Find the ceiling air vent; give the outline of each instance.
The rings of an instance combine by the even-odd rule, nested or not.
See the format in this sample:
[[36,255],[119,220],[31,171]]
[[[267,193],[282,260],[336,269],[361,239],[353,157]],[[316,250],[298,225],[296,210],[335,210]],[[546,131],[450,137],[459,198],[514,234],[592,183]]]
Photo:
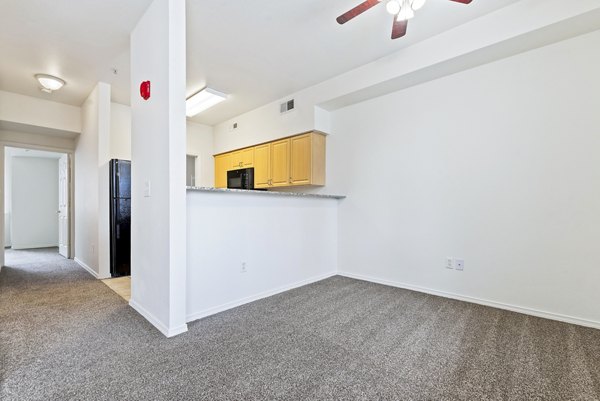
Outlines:
[[290,100],[281,104],[280,107],[280,112],[281,114],[286,113],[294,109],[295,107],[295,102],[293,98],[292,100]]

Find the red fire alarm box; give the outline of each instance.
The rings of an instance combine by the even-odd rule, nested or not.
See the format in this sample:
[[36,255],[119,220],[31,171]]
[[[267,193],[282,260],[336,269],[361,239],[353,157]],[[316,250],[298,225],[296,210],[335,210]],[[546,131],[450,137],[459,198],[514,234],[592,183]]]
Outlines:
[[140,94],[141,96],[144,100],[148,100],[150,98],[151,94],[151,85],[150,81],[145,81],[141,83],[140,88]]

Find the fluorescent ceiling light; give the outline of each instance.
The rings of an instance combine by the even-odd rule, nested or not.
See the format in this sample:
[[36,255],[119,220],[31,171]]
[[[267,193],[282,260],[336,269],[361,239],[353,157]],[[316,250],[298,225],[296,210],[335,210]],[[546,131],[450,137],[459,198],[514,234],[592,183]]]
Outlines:
[[186,113],[187,117],[192,117],[227,99],[227,95],[225,94],[209,88],[205,88],[192,96],[186,100]]
[[53,76],[45,74],[36,74],[35,77],[39,82],[42,87],[42,91],[49,93],[53,91],[58,90],[63,87],[67,83],[63,79]]

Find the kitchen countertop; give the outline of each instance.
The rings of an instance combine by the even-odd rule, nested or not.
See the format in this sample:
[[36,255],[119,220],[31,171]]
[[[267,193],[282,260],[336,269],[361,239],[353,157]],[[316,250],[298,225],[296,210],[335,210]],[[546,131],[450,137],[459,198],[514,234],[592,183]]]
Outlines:
[[223,188],[201,187],[187,187],[187,191],[209,192],[246,194],[261,195],[271,196],[294,197],[323,198],[326,199],[343,199],[347,197],[345,196],[312,193],[291,192],[269,191],[249,190],[231,189]]

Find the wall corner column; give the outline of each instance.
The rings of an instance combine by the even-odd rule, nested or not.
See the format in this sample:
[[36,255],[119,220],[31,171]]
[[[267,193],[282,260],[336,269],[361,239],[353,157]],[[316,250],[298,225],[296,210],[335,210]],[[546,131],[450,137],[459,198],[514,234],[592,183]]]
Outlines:
[[[129,304],[168,337],[187,331],[186,316],[186,200],[185,177],[186,133],[185,99],[186,95],[186,27],[185,0],[154,0],[131,34],[132,182],[131,254],[132,274],[131,300]],[[151,90],[150,98],[146,100],[140,96],[140,83],[150,80]]]

